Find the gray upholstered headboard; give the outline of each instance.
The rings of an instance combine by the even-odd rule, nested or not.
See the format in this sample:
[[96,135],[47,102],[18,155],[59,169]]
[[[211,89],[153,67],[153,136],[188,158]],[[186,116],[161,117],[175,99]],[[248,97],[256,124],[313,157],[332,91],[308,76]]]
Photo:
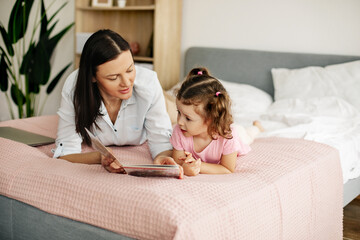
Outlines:
[[280,67],[293,69],[294,68],[300,68],[308,66],[323,66],[358,60],[360,60],[360,56],[350,56],[334,55],[316,54],[294,53],[277,52],[250,50],[197,47],[192,47],[187,50],[185,57],[184,71],[184,76],[186,76],[190,69],[194,67],[204,66],[208,68],[213,76],[223,80],[249,84],[264,90],[273,96],[274,91],[270,69]]

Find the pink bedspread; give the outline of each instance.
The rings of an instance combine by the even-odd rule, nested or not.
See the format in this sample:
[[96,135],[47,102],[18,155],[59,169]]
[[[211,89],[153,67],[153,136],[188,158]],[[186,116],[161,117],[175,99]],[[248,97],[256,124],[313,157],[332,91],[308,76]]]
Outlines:
[[[99,165],[74,164],[63,160],[51,158],[50,150],[54,145],[35,148],[23,144],[0,138],[0,194],[32,205],[47,212],[101,227],[131,237],[141,239],[325,239],[342,239],[342,206],[343,184],[338,152],[327,145],[301,140],[278,138],[265,138],[256,140],[252,145],[252,151],[247,155],[238,159],[237,173],[226,175],[200,175],[179,180],[174,178],[144,178],[118,174],[110,174]],[[56,137],[57,116],[48,116],[13,121],[1,122],[0,126],[12,126],[53,137]],[[124,162],[150,163],[150,156],[146,144],[135,147],[114,147],[115,154]]]

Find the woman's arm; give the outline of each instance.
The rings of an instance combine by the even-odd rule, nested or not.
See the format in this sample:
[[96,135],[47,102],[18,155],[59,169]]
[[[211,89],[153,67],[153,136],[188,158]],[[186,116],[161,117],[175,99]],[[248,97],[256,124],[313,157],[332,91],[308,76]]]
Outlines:
[[176,165],[176,163],[172,157],[171,158],[173,150],[169,150],[159,153],[154,159],[154,164],[163,165]]
[[201,165],[200,173],[211,174],[224,174],[233,173],[235,170],[236,163],[237,157],[237,152],[232,153],[227,155],[222,155],[221,159],[219,164],[214,164],[202,162]]
[[75,163],[95,164],[100,164],[101,162],[101,154],[98,152],[89,152],[87,153],[78,153],[61,156],[58,158],[62,159]]
[[[76,70],[69,75],[64,84],[61,94],[61,102],[60,107],[57,112],[58,116],[59,116],[57,133],[56,146],[55,152],[53,157],[56,158],[67,155],[72,155],[75,153],[81,153],[81,147],[82,139],[76,131],[75,120],[75,114],[73,102],[73,90],[75,86],[76,79],[78,70]],[[79,160],[78,162],[82,161],[78,159],[82,157],[74,157],[77,159],[69,158],[75,160],[73,161]],[[68,157],[63,158],[68,160]]]
[[[150,104],[146,112],[145,120],[144,125],[146,130],[147,140],[148,145],[152,156],[154,160],[159,156],[163,155],[167,150],[172,149],[172,145],[169,141],[172,131],[172,127],[169,116],[166,110],[165,100],[162,88],[155,72],[151,72],[146,80],[146,87],[147,91],[151,91],[151,94],[148,100]],[[165,154],[167,157],[171,157],[171,150]]]
[[[58,158],[62,159],[75,163],[95,164],[99,164],[101,163],[104,168],[108,171],[112,173],[123,173],[124,169],[118,165],[117,164],[114,160],[114,159],[110,157],[106,157],[102,156],[99,152],[90,152],[86,153],[82,153],[65,155]],[[111,148],[108,148],[109,151],[112,152]]]

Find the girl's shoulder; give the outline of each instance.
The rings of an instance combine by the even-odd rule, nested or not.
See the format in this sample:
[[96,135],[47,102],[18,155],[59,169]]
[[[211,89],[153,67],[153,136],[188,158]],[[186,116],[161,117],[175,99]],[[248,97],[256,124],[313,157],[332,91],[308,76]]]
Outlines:
[[178,124],[176,124],[175,126],[174,124],[173,131],[172,135],[178,137],[182,137],[183,135],[181,132],[181,130]]

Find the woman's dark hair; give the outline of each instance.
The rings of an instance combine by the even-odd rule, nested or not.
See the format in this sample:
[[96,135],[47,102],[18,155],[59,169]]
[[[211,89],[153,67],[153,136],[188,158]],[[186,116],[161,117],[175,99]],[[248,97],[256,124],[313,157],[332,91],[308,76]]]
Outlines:
[[203,104],[203,109],[195,108],[195,111],[203,117],[204,117],[205,121],[209,121],[208,134],[213,138],[217,134],[225,138],[232,138],[231,130],[230,126],[233,122],[231,111],[231,100],[226,90],[223,86],[220,81],[210,75],[208,69],[204,68],[193,68],[188,74],[176,95],[177,99],[186,105],[193,105],[198,106]]
[[92,132],[92,124],[95,123],[96,128],[99,128],[95,121],[101,115],[100,111],[101,101],[102,99],[97,84],[93,82],[96,77],[98,66],[104,63],[115,59],[124,51],[131,50],[127,41],[123,39],[120,35],[113,31],[107,29],[103,30],[100,30],[91,35],[85,44],[81,55],[79,69],[74,94],[74,104],[75,114],[76,132],[80,134],[87,145],[92,144],[89,137],[85,130],[86,127]]

